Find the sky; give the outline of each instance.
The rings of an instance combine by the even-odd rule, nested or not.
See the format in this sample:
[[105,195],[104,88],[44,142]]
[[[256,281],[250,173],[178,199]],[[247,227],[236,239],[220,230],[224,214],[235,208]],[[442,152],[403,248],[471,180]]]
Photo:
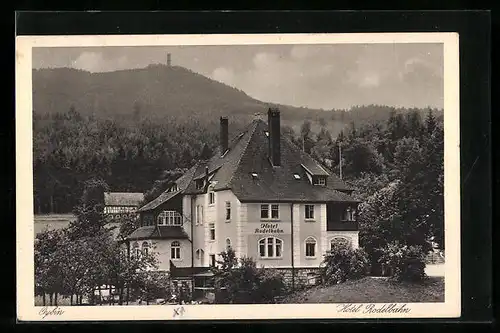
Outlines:
[[399,107],[443,107],[443,44],[426,44],[399,43],[395,44],[339,44],[317,45],[242,45],[220,46],[175,46],[161,47],[155,46],[55,48],[38,48],[33,50],[33,68],[71,67],[94,72],[99,72],[146,67],[150,64],[167,64],[167,54],[171,53],[172,65],[182,66],[213,79],[242,90],[252,97],[265,102],[324,109],[346,109],[358,105],[378,104]]

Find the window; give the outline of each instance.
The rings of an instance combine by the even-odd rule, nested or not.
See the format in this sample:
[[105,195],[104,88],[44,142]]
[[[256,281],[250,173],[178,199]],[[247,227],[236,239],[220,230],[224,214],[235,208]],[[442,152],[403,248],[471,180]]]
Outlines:
[[261,206],[261,219],[265,219],[269,218],[269,206],[266,204],[262,205]]
[[301,178],[299,174],[294,174],[293,177],[294,175],[294,179],[298,180],[302,179]]
[[341,245],[343,246],[347,246],[349,247],[351,243],[349,239],[345,237],[336,237],[332,239],[330,243],[331,249],[333,248],[335,244]]
[[345,209],[342,216],[342,220],[345,221],[355,221],[355,210],[350,207],[349,207]]
[[279,217],[279,206],[278,204],[275,204],[271,205],[271,218],[274,219],[278,219]]
[[314,205],[305,205],[305,218],[306,220],[310,220],[314,219]]
[[305,254],[306,258],[312,258],[316,257],[316,246],[317,242],[316,241],[313,237],[310,237],[306,239],[305,244]]
[[210,191],[209,194],[209,204],[211,204],[211,205],[215,203],[215,193],[212,191]]
[[197,188],[198,190],[203,188],[204,184],[204,180],[203,179],[199,179],[195,181],[196,190]]
[[259,254],[261,258],[281,258],[282,256],[282,247],[283,245],[282,240],[274,237],[269,237],[259,240]]
[[215,267],[216,263],[216,261],[215,254],[210,254],[210,266]]
[[153,219],[151,215],[143,215],[142,224],[144,226],[148,226],[153,224]]
[[198,260],[202,260],[204,255],[204,253],[203,249],[197,249],[196,252],[196,257]]
[[196,208],[196,225],[202,225],[203,223],[203,205],[197,205]]
[[314,177],[314,185],[316,185],[325,186],[326,184],[326,177],[321,176],[318,176]]
[[181,249],[180,246],[180,242],[178,241],[173,241],[171,244],[171,259],[177,260],[181,258],[181,252],[180,254]]
[[261,219],[270,219],[268,218],[275,219],[279,219],[279,205],[277,204],[272,204],[270,205],[266,204],[262,204],[261,207]]
[[132,255],[136,257],[136,258],[140,257],[141,251],[138,243],[136,241],[133,246],[133,248]]
[[142,247],[142,253],[147,256],[149,253],[149,243],[147,242],[143,242]]
[[226,250],[229,250],[231,247],[231,241],[228,237],[226,240]]
[[231,218],[231,204],[230,202],[226,202],[226,221],[229,221]]
[[209,225],[210,239],[211,241],[215,240],[215,225],[216,224],[212,223]]
[[178,226],[182,225],[182,218],[180,214],[178,212],[174,211],[164,211],[159,214],[157,219],[158,225],[174,226]]
[[202,249],[198,249],[196,252],[196,256],[197,260],[199,260],[200,261],[200,265],[203,266],[204,262],[204,250]]

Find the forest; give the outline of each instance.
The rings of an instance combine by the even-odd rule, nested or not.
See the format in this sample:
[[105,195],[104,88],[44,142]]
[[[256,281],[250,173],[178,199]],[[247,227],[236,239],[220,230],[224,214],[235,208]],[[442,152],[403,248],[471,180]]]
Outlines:
[[[35,213],[70,213],[82,194],[85,181],[92,178],[102,178],[113,191],[143,191],[148,202],[167,188],[168,183],[178,177],[198,160],[209,158],[218,141],[218,120],[182,122],[171,118],[132,117],[116,121],[80,115],[74,108],[64,114],[34,115],[34,191]],[[356,188],[355,194],[364,202],[365,210],[373,209],[372,215],[390,214],[376,219],[381,223],[394,223],[395,219],[416,221],[417,225],[429,227],[422,233],[435,235],[437,241],[443,238],[443,189],[444,171],[442,122],[430,109],[425,117],[421,117],[422,111],[411,110],[404,112],[393,111],[387,120],[358,126],[353,122],[335,137],[331,135],[327,122],[319,122],[320,129],[317,133],[312,130],[311,120],[304,120],[298,132],[286,125],[282,132],[334,173],[339,175],[339,145],[342,149],[342,177]],[[230,127],[231,134],[236,134],[245,124],[234,119]],[[398,234],[411,231],[390,229]]]
[[[144,191],[148,200],[161,192],[166,183],[178,176],[198,159],[208,158],[218,141],[219,116],[229,116],[229,137],[236,134],[251,121],[255,113],[265,114],[269,104],[252,98],[242,91],[178,66],[151,65],[145,68],[103,73],[93,73],[67,68],[33,70],[33,152],[35,213],[70,213],[81,196],[84,182],[95,176],[106,181],[112,191]],[[398,108],[380,105],[353,106],[349,109],[318,110],[277,104],[281,111],[283,132],[334,172],[339,173],[338,141],[342,140],[344,149],[342,166],[344,177],[359,187],[361,196],[370,195],[381,186],[397,178],[398,162],[397,151],[403,150],[403,145],[418,145],[417,149],[425,149],[427,140],[423,133],[431,113],[433,122],[441,125],[443,111],[439,109]],[[443,158],[441,145],[436,159]]]
[[[147,295],[158,286],[142,275],[133,273],[156,260],[128,262],[113,242],[107,242],[109,235],[104,226],[105,219],[88,208],[97,205],[92,189],[145,192],[145,202],[154,199],[174,180],[198,160],[209,158],[218,143],[219,116],[229,116],[229,137],[236,135],[250,122],[256,111],[264,115],[269,104],[252,99],[242,92],[184,69],[153,66],[145,69],[96,74],[68,69],[34,71],[33,118],[34,214],[73,213],[79,218],[64,231],[43,232],[38,235],[35,250],[37,293],[42,296],[62,293],[76,297],[75,303],[81,303],[82,295],[103,284],[112,284],[120,288],[120,304],[124,299],[124,291],[134,287]],[[377,105],[353,106],[350,110],[315,110],[297,107],[279,106],[282,114],[282,133],[333,173],[339,175],[355,188],[354,195],[362,201],[358,211],[360,245],[367,253],[373,275],[379,274],[374,269],[387,253],[398,253],[407,246],[425,254],[433,243],[444,250],[444,151],[443,110],[433,109],[400,108]],[[86,247],[77,242],[91,244],[104,258],[80,253]],[[96,274],[72,274],[76,261],[80,270],[97,269]],[[133,226],[123,222],[120,234],[127,234]],[[65,279],[55,279],[53,268],[65,273]],[[114,261],[104,268],[97,263]],[[83,275],[93,277],[88,281],[79,280]],[[117,272],[108,268],[118,266]],[[99,222],[94,227],[89,221]]]

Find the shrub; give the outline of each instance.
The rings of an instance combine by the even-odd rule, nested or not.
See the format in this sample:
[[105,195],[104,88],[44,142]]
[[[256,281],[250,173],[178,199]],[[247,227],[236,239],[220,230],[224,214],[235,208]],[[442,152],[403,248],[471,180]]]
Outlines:
[[280,272],[274,269],[269,269],[261,268],[259,273],[258,282],[258,295],[261,302],[268,303],[274,302],[276,298],[281,296],[285,293],[286,289],[283,276]]
[[382,254],[379,261],[382,265],[389,270],[391,278],[397,281],[420,281],[425,278],[425,256],[421,246],[414,246],[402,245],[397,242],[393,242],[380,249]]
[[358,279],[366,275],[368,268],[368,261],[366,253],[361,249],[354,250],[347,244],[334,243],[330,252],[326,254],[323,262],[324,266],[324,281],[328,284],[335,284],[344,282],[348,280]]
[[148,304],[156,299],[168,299],[172,296],[172,291],[170,288],[170,281],[169,276],[161,272],[156,272],[143,272],[139,274],[133,286],[132,292],[132,296],[146,302]]
[[238,304],[259,303],[268,303],[273,301],[277,296],[281,296],[285,290],[285,285],[282,275],[275,270],[262,268],[258,268],[255,261],[251,258],[236,258],[233,249],[227,251],[220,254],[222,258],[219,262],[219,267],[214,268],[214,272],[217,303],[234,303]]

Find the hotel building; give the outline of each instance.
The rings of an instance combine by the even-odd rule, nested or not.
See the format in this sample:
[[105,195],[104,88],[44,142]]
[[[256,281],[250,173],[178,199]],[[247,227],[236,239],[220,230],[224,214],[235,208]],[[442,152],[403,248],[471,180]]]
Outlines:
[[220,143],[211,159],[199,162],[178,179],[160,196],[138,209],[141,226],[126,237],[131,251],[139,252],[145,250],[157,252],[160,260],[160,270],[169,271],[172,278],[194,282],[194,289],[203,284],[203,278],[210,275],[209,267],[216,264],[218,254],[231,246],[237,257],[252,257],[258,265],[282,270],[295,283],[304,283],[317,272],[323,258],[333,242],[346,242],[354,248],[358,248],[358,225],[356,221],[356,210],[359,202],[351,196],[353,189],[335,175],[325,169],[316,161],[280,133],[280,112],[276,109],[268,109],[268,122],[256,118],[241,133],[229,141],[228,134],[228,118],[220,118]]

